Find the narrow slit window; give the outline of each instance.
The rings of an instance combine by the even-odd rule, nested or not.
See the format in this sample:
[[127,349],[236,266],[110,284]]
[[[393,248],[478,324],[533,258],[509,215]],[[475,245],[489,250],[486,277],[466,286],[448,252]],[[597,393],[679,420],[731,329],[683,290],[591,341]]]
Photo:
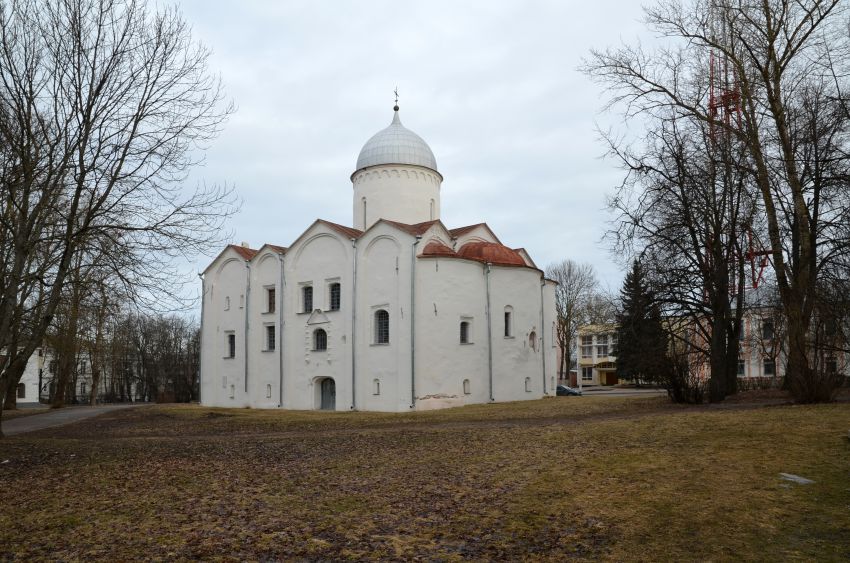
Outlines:
[[302,298],[303,306],[302,311],[306,313],[312,312],[313,308],[313,287],[309,285],[302,287]]
[[271,351],[276,350],[276,329],[275,325],[266,325],[266,350]]
[[341,285],[338,283],[332,283],[330,286],[330,309],[335,311],[340,309],[341,301]]
[[227,336],[227,358],[235,358],[236,352],[236,337],[234,333],[228,333]]
[[460,344],[466,344],[470,343],[469,338],[469,321],[462,321],[460,324]]
[[267,289],[267,312],[271,313],[275,312],[276,308],[276,289],[272,287]]

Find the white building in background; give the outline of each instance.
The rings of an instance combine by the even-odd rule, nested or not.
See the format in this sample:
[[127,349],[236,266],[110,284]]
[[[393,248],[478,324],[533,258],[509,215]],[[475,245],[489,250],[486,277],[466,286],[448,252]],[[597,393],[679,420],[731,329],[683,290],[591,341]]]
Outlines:
[[45,348],[39,347],[28,360],[26,367],[16,388],[16,404],[34,403],[38,403],[40,391],[48,381],[47,373],[49,360],[53,357],[46,354]]
[[485,223],[449,229],[440,220],[440,192],[443,179],[431,150],[419,136],[402,126],[396,105],[391,125],[374,135],[362,148],[353,175],[353,228],[318,219],[288,247],[267,244],[257,249],[230,245],[203,272],[201,403],[213,406],[268,408],[391,411],[423,410],[479,403],[537,399],[554,392],[556,369],[554,282],[547,280],[525,250],[505,247]]

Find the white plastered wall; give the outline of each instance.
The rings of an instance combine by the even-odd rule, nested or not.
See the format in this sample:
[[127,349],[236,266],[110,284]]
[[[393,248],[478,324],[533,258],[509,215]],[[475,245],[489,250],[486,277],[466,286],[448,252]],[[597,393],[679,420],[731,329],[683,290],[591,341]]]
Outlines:
[[[257,254],[251,261],[251,282],[249,306],[249,383],[250,403],[252,407],[263,408],[277,407],[279,403],[280,359],[280,274],[281,262],[277,253],[267,248]],[[266,332],[266,326],[275,326],[275,349],[269,349]],[[269,311],[268,292],[269,288],[275,288],[275,310]]]
[[[356,348],[357,408],[363,410],[386,411],[409,411],[411,402],[410,369],[410,276],[412,245],[415,238],[383,223],[377,225],[357,241],[358,261],[357,341]],[[381,308],[389,313],[389,344],[379,344],[375,342],[375,314]],[[375,379],[379,382],[380,394],[375,394]]]
[[359,170],[352,175],[353,191],[353,224],[356,229],[366,230],[380,219],[386,219],[411,224],[440,219],[440,188],[442,179],[439,174],[427,168],[416,166],[394,165],[379,165]]
[[[320,382],[324,378],[333,378],[336,392],[335,406],[337,411],[350,410],[352,401],[351,380],[351,309],[353,253],[352,242],[326,225],[316,224],[310,229],[288,250],[285,261],[284,317],[283,338],[284,349],[283,404],[284,408],[308,410],[318,408]],[[332,282],[339,282],[341,287],[340,310],[330,311],[328,284]],[[327,350],[319,351],[313,349],[313,334],[318,328],[327,332]],[[313,286],[313,304],[311,312],[303,312],[302,289],[307,284]]]
[[[217,258],[207,270],[204,277],[204,317],[202,329],[201,398],[204,405],[239,407],[249,406],[251,401],[245,390],[245,314],[244,301],[247,282],[247,269],[245,260],[230,248]],[[234,358],[227,358],[227,333],[235,334],[236,353]]]

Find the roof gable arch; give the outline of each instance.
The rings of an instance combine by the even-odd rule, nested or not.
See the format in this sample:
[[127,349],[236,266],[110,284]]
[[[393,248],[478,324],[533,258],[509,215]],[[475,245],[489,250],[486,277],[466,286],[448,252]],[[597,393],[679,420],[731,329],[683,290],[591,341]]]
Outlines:
[[292,261],[293,267],[297,267],[298,263],[304,254],[305,250],[314,242],[320,239],[326,238],[335,241],[340,247],[343,253],[347,255],[347,246],[340,235],[337,233],[325,231],[319,231],[306,238],[305,239],[303,234],[296,243],[290,246],[290,250],[295,249],[295,252]]
[[390,241],[395,247],[397,252],[401,253],[401,244],[397,238],[389,234],[378,234],[373,238],[369,241],[364,250],[364,254],[368,255],[374,249],[375,245],[383,241]]
[[239,263],[243,264],[247,261],[240,259],[236,257],[231,257],[222,261],[220,265],[216,268],[215,272],[216,276],[220,276],[225,267],[233,263]]

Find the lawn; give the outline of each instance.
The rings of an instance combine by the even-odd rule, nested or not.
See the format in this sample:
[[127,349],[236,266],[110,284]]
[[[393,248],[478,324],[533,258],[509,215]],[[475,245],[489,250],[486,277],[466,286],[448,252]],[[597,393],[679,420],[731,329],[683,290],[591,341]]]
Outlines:
[[[659,398],[572,397],[407,414],[291,412],[212,409],[195,406],[160,406],[118,411],[73,425],[0,440],[0,479],[10,500],[0,515],[0,559],[90,560],[293,559],[562,560],[566,558],[622,560],[845,560],[850,558],[850,410],[846,402],[827,405],[717,408],[676,407]],[[804,486],[780,479],[780,471],[803,476],[816,482]]]

